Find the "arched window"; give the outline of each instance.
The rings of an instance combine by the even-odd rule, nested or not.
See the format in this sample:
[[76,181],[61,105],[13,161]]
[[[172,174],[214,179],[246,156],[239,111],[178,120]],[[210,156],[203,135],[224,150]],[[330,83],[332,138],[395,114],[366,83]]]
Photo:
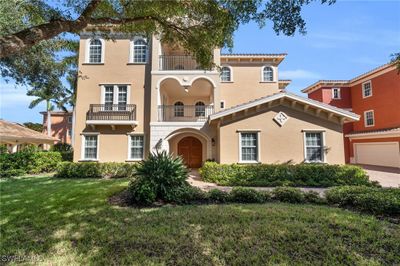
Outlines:
[[89,45],[89,63],[101,63],[102,61],[102,42],[98,39],[91,39]]
[[133,42],[133,62],[136,63],[146,63],[147,61],[147,43],[144,39],[140,38],[139,39],[135,39]]
[[231,68],[226,66],[224,67],[222,67],[221,72],[221,81],[224,82],[229,82],[233,79],[232,78]]
[[174,104],[174,116],[177,117],[183,117],[184,115],[184,104],[181,102],[179,101]]
[[200,102],[196,102],[195,107],[195,116],[198,117],[204,117],[205,115],[205,104],[203,102],[199,101]]
[[273,71],[272,67],[267,66],[263,68],[263,81],[273,81]]

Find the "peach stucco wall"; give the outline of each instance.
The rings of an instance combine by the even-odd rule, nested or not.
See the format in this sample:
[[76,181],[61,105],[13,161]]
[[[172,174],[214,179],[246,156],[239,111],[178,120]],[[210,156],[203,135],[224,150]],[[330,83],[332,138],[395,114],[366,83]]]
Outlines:
[[[247,118],[239,118],[235,121],[221,124],[219,138],[219,148],[220,152],[219,159],[221,163],[239,163],[239,135],[238,130],[260,130],[260,159],[262,163],[282,163],[290,161],[294,163],[300,163],[304,161],[304,135],[302,130],[325,130],[325,145],[328,149],[326,156],[326,162],[332,164],[344,164],[344,154],[342,128],[340,124],[331,122],[284,106],[277,106],[269,110]],[[281,127],[274,122],[273,118],[279,111],[283,111],[289,116],[289,120]]]
[[[54,137],[58,138],[60,142],[64,143],[71,144],[71,137],[68,133],[71,128],[72,130],[72,123],[68,123],[68,117],[72,117],[72,113],[68,113],[62,114],[56,113],[58,114],[51,114],[51,136]],[[47,135],[47,113],[46,113],[44,114],[43,115],[43,133]]]

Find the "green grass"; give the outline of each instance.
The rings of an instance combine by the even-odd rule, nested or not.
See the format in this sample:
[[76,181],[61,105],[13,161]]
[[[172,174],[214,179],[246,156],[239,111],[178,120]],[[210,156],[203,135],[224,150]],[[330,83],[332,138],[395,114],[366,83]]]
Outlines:
[[104,180],[84,179],[65,180],[48,177],[32,177],[4,180],[0,181],[1,191],[1,219],[0,256],[12,255],[21,256],[37,256],[38,263],[47,265],[96,264],[115,265],[119,264],[142,265],[167,264],[172,265],[211,265],[300,264],[355,264],[370,265],[388,264],[392,265],[400,263],[400,226],[376,219],[372,216],[362,215],[348,211],[324,206],[280,204],[276,203],[243,205],[239,204],[171,207],[167,206],[156,209],[144,209],[124,208],[112,206],[107,203],[107,198],[112,194],[123,189],[129,182],[125,179]]

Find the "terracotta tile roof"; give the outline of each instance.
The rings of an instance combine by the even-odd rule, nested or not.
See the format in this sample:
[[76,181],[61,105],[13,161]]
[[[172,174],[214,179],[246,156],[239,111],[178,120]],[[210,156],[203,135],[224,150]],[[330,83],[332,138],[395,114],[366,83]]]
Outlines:
[[44,134],[30,129],[17,123],[7,121],[0,119],[0,143],[9,141],[12,142],[18,141],[20,143],[28,143],[31,141],[47,143],[54,143],[54,141],[58,141],[59,139],[52,137],[50,137]]
[[378,133],[395,133],[399,132],[400,134],[400,127],[390,127],[392,128],[387,128],[372,130],[354,131],[353,131],[345,135],[347,136],[356,135],[360,135],[365,134],[365,135],[369,134]]

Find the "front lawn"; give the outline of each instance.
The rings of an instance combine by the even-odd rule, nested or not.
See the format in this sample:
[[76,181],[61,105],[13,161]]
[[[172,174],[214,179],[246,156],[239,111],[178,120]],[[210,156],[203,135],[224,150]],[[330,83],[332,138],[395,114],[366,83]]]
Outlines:
[[110,195],[125,188],[129,182],[125,179],[104,180],[100,179],[56,179],[49,177],[37,177],[0,180],[1,220],[0,254],[2,260],[14,255],[21,261],[35,259],[34,263],[63,265],[78,264],[123,264],[146,265],[150,264],[211,265],[297,264],[400,264],[400,226],[376,219],[372,216],[359,214],[344,210],[323,206],[280,204],[276,203],[262,204],[247,204],[188,206],[177,207],[167,206],[156,209],[140,209],[115,207],[108,204],[107,200]]

